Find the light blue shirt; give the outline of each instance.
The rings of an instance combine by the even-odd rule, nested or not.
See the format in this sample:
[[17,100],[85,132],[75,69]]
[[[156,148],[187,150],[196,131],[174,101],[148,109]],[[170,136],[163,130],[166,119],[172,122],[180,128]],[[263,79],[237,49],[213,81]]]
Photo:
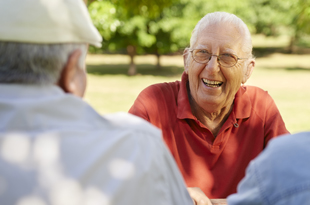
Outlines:
[[282,205],[305,204],[310,204],[310,132],[297,133],[299,134],[281,136],[271,141],[265,150],[255,159],[248,166],[245,178],[239,183],[237,193],[229,196],[227,199],[228,205]]

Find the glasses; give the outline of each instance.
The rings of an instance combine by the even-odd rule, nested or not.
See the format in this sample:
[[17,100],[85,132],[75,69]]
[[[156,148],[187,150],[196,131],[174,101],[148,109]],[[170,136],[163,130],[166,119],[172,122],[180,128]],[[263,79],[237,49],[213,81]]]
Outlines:
[[231,54],[226,53],[218,55],[214,55],[208,52],[207,50],[203,49],[194,49],[189,51],[193,54],[192,55],[193,59],[198,63],[204,64],[209,62],[213,56],[217,57],[217,61],[219,64],[220,65],[224,67],[231,67],[237,64],[238,60],[245,59],[249,59],[247,58],[238,58],[238,56]]

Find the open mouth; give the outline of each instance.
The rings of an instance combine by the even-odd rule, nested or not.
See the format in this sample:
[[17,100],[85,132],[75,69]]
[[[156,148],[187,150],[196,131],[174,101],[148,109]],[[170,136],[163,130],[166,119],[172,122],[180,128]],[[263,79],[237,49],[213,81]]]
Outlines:
[[206,86],[211,87],[220,87],[223,83],[224,82],[216,81],[211,81],[206,79],[202,79],[203,82]]

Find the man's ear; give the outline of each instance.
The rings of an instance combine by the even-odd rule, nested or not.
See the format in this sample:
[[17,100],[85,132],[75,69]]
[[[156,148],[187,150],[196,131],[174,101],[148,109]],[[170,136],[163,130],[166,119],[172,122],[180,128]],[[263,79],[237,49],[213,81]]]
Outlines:
[[243,77],[242,84],[245,84],[250,77],[254,69],[255,65],[255,61],[253,58],[247,66]]
[[189,48],[185,48],[184,52],[183,53],[184,68],[185,72],[188,73],[189,65],[187,64],[189,64],[188,60],[189,54]]
[[75,50],[69,57],[67,62],[63,69],[59,80],[57,84],[67,93],[75,94],[76,93],[78,88],[75,82],[76,71],[77,73],[79,68],[80,69],[78,65],[79,57],[80,59],[81,51],[79,50]]

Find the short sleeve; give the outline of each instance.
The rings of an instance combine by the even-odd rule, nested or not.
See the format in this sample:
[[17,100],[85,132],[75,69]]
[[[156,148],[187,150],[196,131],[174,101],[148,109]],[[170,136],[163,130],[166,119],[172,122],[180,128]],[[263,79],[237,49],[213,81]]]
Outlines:
[[279,111],[273,99],[268,95],[270,99],[269,100],[268,107],[266,111],[265,120],[265,147],[269,140],[273,138],[284,134],[288,134],[289,132],[286,128],[285,124]]
[[162,124],[167,118],[169,114],[169,110],[172,105],[168,99],[173,98],[174,96],[168,83],[161,83],[159,84],[155,84],[150,86],[146,88],[140,93],[132,106],[128,112],[132,114],[144,119],[162,130]]
[[138,96],[131,107],[128,112],[132,114],[142,118],[145,120],[150,121],[148,112],[146,106],[148,105],[152,106],[151,104],[153,103],[152,96],[152,92],[153,92],[151,87],[147,87],[149,88],[145,88]]

